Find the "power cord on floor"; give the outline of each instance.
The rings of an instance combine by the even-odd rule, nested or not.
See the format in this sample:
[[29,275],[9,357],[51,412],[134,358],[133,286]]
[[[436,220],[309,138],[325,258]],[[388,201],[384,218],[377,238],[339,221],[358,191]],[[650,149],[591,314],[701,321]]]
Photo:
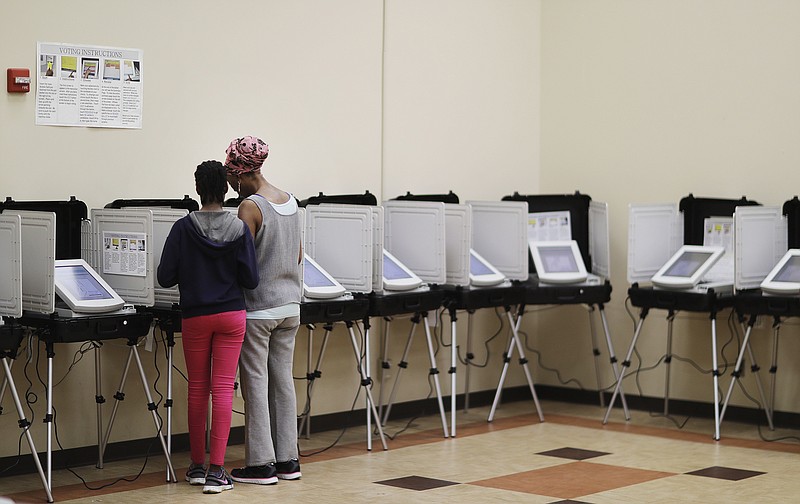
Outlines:
[[303,453],[298,451],[300,457],[303,458],[314,456],[329,450],[336,446],[340,441],[349,428],[350,421],[355,410],[355,406],[360,395],[362,386],[359,385],[347,416],[344,427],[334,441],[329,445],[323,448],[311,452]]
[[[384,436],[390,440],[393,440],[402,433],[409,429],[413,422],[417,420],[422,417],[427,415],[427,411],[424,407],[417,415],[409,419],[403,427],[398,431],[393,434],[388,434],[384,429]],[[428,375],[429,392],[425,399],[425,401],[429,400],[434,394],[434,387],[431,374]],[[373,430],[373,435],[377,433],[377,428]]]
[[[153,439],[146,450],[145,459],[141,468],[137,474],[132,478],[120,477],[111,482],[95,487],[89,485],[85,479],[81,476],[65,462],[63,467],[81,481],[85,488],[92,491],[98,491],[115,485],[123,481],[128,482],[135,482],[143,473],[148,463],[151,449],[152,449],[155,439]],[[57,411],[54,406],[52,419],[55,438],[57,445],[62,452],[64,449],[59,440],[57,422]]]
[[460,351],[461,345],[457,345],[457,357],[460,363],[463,365],[479,368],[486,368],[491,358],[491,354],[490,343],[501,334],[505,326],[505,322],[503,318],[500,314],[498,308],[495,308],[494,313],[499,322],[499,327],[492,335],[483,342],[486,353],[486,358],[483,363],[478,364],[473,362],[474,356],[470,359],[470,355],[467,355],[468,358],[462,358]]
[[540,368],[544,370],[555,374],[560,384],[565,385],[572,383],[576,384],[580,390],[586,390],[579,380],[575,378],[571,378],[564,380],[559,370],[555,368],[549,367],[544,364],[541,352],[529,346],[529,335],[524,331],[518,331],[518,334],[524,336],[524,345],[527,351],[533,353],[537,356],[537,363]]

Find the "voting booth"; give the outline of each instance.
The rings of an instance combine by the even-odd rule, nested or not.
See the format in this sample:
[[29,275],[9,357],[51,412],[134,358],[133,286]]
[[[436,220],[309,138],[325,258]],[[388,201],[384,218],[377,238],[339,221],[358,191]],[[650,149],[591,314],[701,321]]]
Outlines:
[[[608,220],[608,204],[594,200],[588,195],[576,192],[572,194],[526,195],[517,193],[504,197],[504,201],[518,201],[527,203],[525,236],[530,254],[528,258],[531,275],[523,282],[523,300],[518,317],[524,316],[526,306],[560,305],[582,305],[587,308],[593,358],[599,399],[602,407],[605,399],[601,384],[600,352],[594,314],[599,314],[614,380],[619,380],[620,373],[605,313],[605,304],[610,301],[612,289],[610,282],[610,248]],[[623,392],[622,403],[625,417],[630,418]]]
[[[438,201],[421,201],[405,197],[383,201],[384,217],[384,237],[383,290],[371,293],[369,316],[380,317],[384,322],[382,333],[382,384],[379,399],[384,424],[388,420],[402,376],[408,365],[408,357],[417,327],[422,322],[430,366],[428,372],[433,384],[442,424],[443,437],[449,437],[452,431],[448,428],[437,362],[435,357],[429,312],[436,312],[442,304],[444,293],[441,287],[447,280],[446,216],[445,203]],[[388,399],[384,408],[385,373],[390,369],[388,357],[392,321],[397,317],[410,316],[411,325]]]
[[[138,311],[131,306],[120,307],[119,293],[87,262],[80,260],[85,250],[81,230],[87,222],[85,205],[73,197],[67,201],[19,202],[8,199],[4,202],[2,216],[19,216],[21,232],[20,240],[21,302],[22,313],[19,319],[19,325],[34,328],[47,349],[47,412],[44,419],[47,429],[47,460],[44,478],[46,491],[51,500],[53,407],[52,374],[55,345],[61,343],[95,341],[95,360],[98,450],[98,467],[102,467],[105,438],[103,429],[101,405],[104,401],[101,390],[99,349],[103,340],[122,338],[134,341],[149,332],[152,316]],[[171,462],[154,412],[154,417],[170,470]]]
[[[175,341],[175,333],[180,332],[182,327],[181,319],[179,286],[163,287],[158,282],[156,274],[166,240],[175,222],[200,208],[198,202],[185,194],[182,198],[144,199],[117,199],[105,205],[103,210],[109,210],[136,215],[144,215],[145,223],[141,225],[145,229],[151,228],[151,236],[138,245],[152,255],[152,275],[146,275],[145,289],[152,285],[153,290],[152,303],[148,305],[149,297],[138,301],[146,303],[140,308],[153,316],[155,325],[164,331],[166,348],[167,370],[167,391],[164,406],[166,410],[166,437],[167,451],[171,454],[172,442],[173,374],[173,364]],[[105,255],[107,242],[105,238],[112,238],[111,244],[113,249],[113,234],[104,236],[99,232],[103,244],[98,243],[98,232],[93,232],[91,223],[85,223],[84,230],[87,245],[85,254],[96,263],[100,260],[98,251]],[[110,424],[112,426],[119,407],[119,397],[123,397],[122,390],[130,361],[124,367],[123,377],[116,394]],[[151,224],[147,224],[148,216]],[[106,222],[107,227],[112,224]]]
[[[360,383],[366,395],[366,425],[367,449],[372,450],[372,424],[374,420],[384,450],[388,448],[380,421],[380,416],[371,392],[372,381],[369,364],[368,296],[380,282],[378,261],[382,258],[382,208],[372,205],[359,205],[343,203],[340,197],[335,204],[322,204],[326,197],[320,193],[310,204],[308,200],[303,201],[305,215],[304,250],[307,257],[304,266],[304,296],[301,305],[301,322],[308,330],[307,381],[307,400],[299,429],[308,436],[310,432],[311,403],[316,379],[320,378],[324,356],[334,324],[344,324],[348,332],[356,361]],[[314,369],[311,369],[314,334],[317,325],[321,325],[325,331]],[[364,358],[354,330],[360,322],[364,324]],[[341,293],[336,296],[330,295],[334,291]]]
[[19,420],[18,425],[22,429],[49,503],[53,501],[49,481],[44,472],[30,429],[32,424],[26,417],[11,370],[13,364],[24,336],[23,328],[18,320],[22,315],[22,218],[19,214],[0,213],[0,361],[3,367],[3,379],[0,388],[0,412],[6,391],[10,391]]
[[[755,207],[737,210],[735,217],[737,258],[735,309],[746,327],[743,340],[720,415],[720,422],[724,417],[735,383],[741,379],[746,351],[767,418],[769,427],[773,429],[774,408],[779,338],[782,325],[786,319],[800,316],[800,272],[797,268],[800,256],[800,201],[796,196],[779,207]],[[759,375],[759,369],[750,345],[752,330],[758,320],[765,317],[771,319],[772,343],[769,396],[765,394]]]
[[[734,214],[741,209],[759,204],[745,198],[735,199],[698,198],[691,194],[681,199],[678,206],[668,204],[654,205],[631,205],[629,210],[628,279],[631,283],[628,293],[632,304],[640,310],[633,337],[622,365],[623,371],[628,368],[645,319],[651,309],[667,310],[667,345],[664,414],[668,414],[673,320],[678,311],[708,313],[711,324],[712,378],[715,426],[713,438],[719,440],[720,415],[719,378],[717,358],[716,317],[720,311],[734,306],[734,265],[736,261],[734,243]],[[720,247],[726,251],[701,278],[696,274],[698,269],[708,266],[707,261],[713,260]],[[622,380],[618,380],[603,422],[607,421],[616,398],[621,388]]]

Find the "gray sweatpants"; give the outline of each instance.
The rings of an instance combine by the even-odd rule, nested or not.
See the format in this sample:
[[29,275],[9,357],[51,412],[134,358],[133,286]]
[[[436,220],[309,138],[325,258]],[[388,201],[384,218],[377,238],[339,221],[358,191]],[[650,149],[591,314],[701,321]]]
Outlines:
[[245,465],[250,466],[259,466],[274,462],[284,462],[297,457],[297,412],[295,391],[292,372],[295,338],[299,325],[299,316],[274,320],[247,320],[247,328],[239,360],[242,391],[245,402]]

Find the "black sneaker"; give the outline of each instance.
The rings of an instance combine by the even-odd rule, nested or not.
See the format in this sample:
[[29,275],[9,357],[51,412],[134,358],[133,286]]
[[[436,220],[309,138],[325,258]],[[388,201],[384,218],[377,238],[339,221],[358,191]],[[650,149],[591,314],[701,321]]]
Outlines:
[[290,459],[289,461],[276,463],[276,469],[278,479],[291,480],[301,479],[300,465],[298,459]]
[[216,473],[210,469],[206,475],[203,489],[203,493],[208,494],[216,494],[226,490],[230,490],[233,489],[233,482],[225,469],[221,467]]
[[277,484],[278,480],[275,463],[272,463],[261,466],[249,466],[231,470],[231,479],[237,482],[265,485]]
[[206,470],[202,464],[197,464],[191,463],[186,473],[185,479],[191,485],[204,485],[206,480]]

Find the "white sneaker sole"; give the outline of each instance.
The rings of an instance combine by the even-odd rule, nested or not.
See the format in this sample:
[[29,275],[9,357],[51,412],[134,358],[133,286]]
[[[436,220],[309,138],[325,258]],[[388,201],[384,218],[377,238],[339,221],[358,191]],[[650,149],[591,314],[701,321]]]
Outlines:
[[270,478],[249,478],[235,477],[231,476],[231,479],[236,482],[247,484],[272,485],[278,483],[278,478],[277,476]]
[[277,478],[285,480],[296,480],[301,478],[301,472],[297,471],[292,473],[279,474],[278,473]]
[[215,494],[220,493],[224,491],[233,489],[233,484],[225,485],[204,486],[203,491],[204,494]]

